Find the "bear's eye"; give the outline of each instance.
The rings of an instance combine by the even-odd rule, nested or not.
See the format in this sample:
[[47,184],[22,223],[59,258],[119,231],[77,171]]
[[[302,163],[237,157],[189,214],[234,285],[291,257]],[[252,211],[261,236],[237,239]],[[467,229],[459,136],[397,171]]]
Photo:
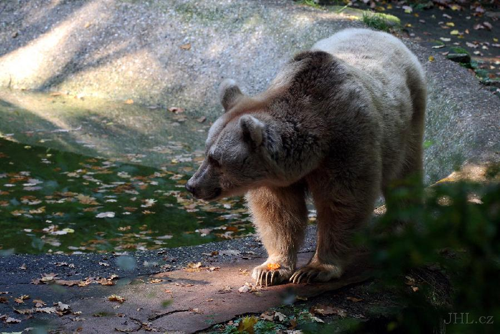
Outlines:
[[213,166],[217,168],[220,168],[221,166],[219,162],[220,161],[218,161],[214,158],[212,157],[214,156],[209,156],[208,159],[209,159],[209,163]]

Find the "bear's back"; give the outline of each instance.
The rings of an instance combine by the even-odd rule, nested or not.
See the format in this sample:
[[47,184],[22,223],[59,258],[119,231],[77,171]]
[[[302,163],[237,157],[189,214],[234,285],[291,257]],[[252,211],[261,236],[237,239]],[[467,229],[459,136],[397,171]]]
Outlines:
[[394,85],[402,84],[400,80],[410,75],[424,81],[424,72],[415,55],[397,38],[389,34],[382,32],[374,31],[367,29],[358,29],[354,28],[344,30],[314,44],[311,50],[319,50],[327,52],[351,66],[364,73],[370,75],[375,82],[378,81],[382,87],[398,89]]

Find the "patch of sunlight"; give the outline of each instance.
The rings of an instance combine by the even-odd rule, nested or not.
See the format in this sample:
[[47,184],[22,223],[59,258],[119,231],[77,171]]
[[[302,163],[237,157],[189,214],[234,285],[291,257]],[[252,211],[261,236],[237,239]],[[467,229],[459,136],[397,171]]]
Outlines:
[[112,102],[93,97],[78,98],[77,96],[56,92],[49,94],[10,90],[0,90],[0,130],[5,136],[26,144],[44,146],[50,149],[73,152],[91,156],[114,158],[147,166],[159,167],[167,162],[175,160],[174,164],[193,159],[192,152],[201,149],[210,122],[200,121],[183,113],[176,114],[159,107],[146,108],[134,103]]
[[[65,88],[73,91],[77,91],[80,95],[101,98],[106,98],[107,94],[102,92],[107,92],[105,88],[109,85],[113,85],[115,93],[122,96],[133,99],[161,93],[166,85],[176,81],[176,71],[165,71],[164,67],[152,53],[146,49],[123,52],[123,55],[119,55],[123,49],[127,48],[127,43],[117,43],[106,47],[106,54],[94,55],[93,63],[99,63],[99,59],[110,59],[104,64],[99,64],[99,66],[89,67],[84,70],[77,76],[66,78],[64,82]],[[163,83],[154,87],[150,85],[151,78],[156,81]],[[111,72],[102,70],[101,66],[116,69]],[[127,84],[134,81],[134,89],[132,92]],[[177,66],[174,62],[169,62],[166,67]],[[91,84],[82,85],[82,82],[93,83]],[[118,53],[118,57],[111,56]]]
[[309,14],[304,13],[302,13],[294,16],[293,22],[300,28],[304,28],[310,25],[313,21]]
[[53,68],[53,58],[61,56],[62,51],[67,62],[78,48],[78,43],[70,43],[70,39],[75,37],[74,32],[79,30],[84,29],[87,18],[104,12],[104,4],[99,1],[92,1],[81,8],[57,26],[26,45],[0,57],[0,82],[7,87],[11,81],[13,88],[23,88],[22,83],[26,81],[34,81],[40,86],[47,80],[54,76],[56,69]]
[[330,13],[332,12],[337,14],[340,18],[353,20],[362,21],[364,16],[373,17],[384,21],[388,26],[395,27],[400,26],[400,19],[393,15],[381,13],[376,13],[368,10],[364,10],[350,7],[342,6],[329,6]]

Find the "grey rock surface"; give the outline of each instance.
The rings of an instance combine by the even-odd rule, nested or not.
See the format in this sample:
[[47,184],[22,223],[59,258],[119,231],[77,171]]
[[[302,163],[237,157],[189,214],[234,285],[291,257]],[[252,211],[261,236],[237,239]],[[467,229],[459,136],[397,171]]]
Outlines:
[[[276,0],[246,1],[210,0],[201,2],[190,0],[161,1],[157,0],[142,1],[99,0],[87,1],[8,0],[2,3],[0,14],[0,86],[46,91],[62,91],[81,96],[94,96],[121,101],[129,99],[145,105],[182,106],[188,115],[204,114],[213,120],[221,110],[217,98],[217,86],[223,78],[234,78],[248,94],[254,94],[264,90],[282,65],[296,52],[310,47],[315,42],[347,27],[358,27],[363,25],[346,15],[299,5],[292,1]],[[416,53],[427,72],[429,97],[426,130],[426,171],[428,184],[444,177],[464,163],[480,163],[500,160],[500,100],[481,87],[475,77],[465,69],[441,56],[438,51],[424,48],[405,39],[408,46]]]
[[348,17],[299,5],[292,1],[278,0],[243,1],[216,0],[200,1],[185,0],[163,1],[136,1],[102,0],[84,1],[8,0],[1,5],[0,20],[0,86],[41,90],[59,90],[120,100],[131,99],[145,104],[180,105],[194,112],[209,113],[219,109],[215,96],[216,89],[222,78],[231,77],[242,83],[250,94],[263,90],[274,76],[279,68],[293,53],[308,48],[316,41],[346,27],[361,24],[351,22]]

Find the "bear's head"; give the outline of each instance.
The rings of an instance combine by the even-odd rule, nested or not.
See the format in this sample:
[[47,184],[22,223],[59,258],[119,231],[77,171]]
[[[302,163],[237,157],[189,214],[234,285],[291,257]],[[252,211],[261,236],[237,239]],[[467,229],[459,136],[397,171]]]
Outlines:
[[220,100],[226,112],[211,126],[206,143],[205,159],[197,171],[186,185],[186,189],[199,199],[208,200],[215,200],[225,197],[244,194],[248,190],[265,184],[276,177],[276,168],[275,157],[279,143],[279,137],[273,127],[271,118],[260,112],[248,113],[249,110],[262,108],[263,104],[244,95],[233,80],[227,80],[222,83],[220,90]]

